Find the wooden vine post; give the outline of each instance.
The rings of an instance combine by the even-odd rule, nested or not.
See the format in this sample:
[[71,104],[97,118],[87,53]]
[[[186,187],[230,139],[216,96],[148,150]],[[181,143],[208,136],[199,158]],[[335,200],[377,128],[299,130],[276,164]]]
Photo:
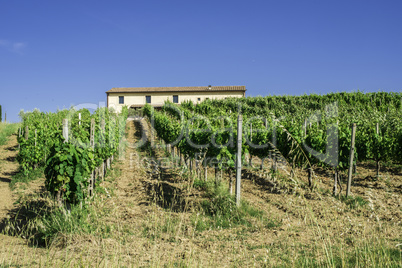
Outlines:
[[[68,119],[63,119],[62,124],[62,134],[64,139],[64,143],[68,143]],[[60,207],[62,204],[62,197],[63,193],[59,190],[56,195],[56,198],[59,205]]]
[[[47,162],[47,156],[46,149],[44,153],[45,163]],[[45,140],[45,147],[47,150],[47,144],[48,140],[46,138]],[[47,133],[47,125],[45,125],[45,133]]]
[[[112,146],[115,142],[115,138],[114,134],[116,127],[116,122],[117,122],[115,118],[113,117],[109,123],[109,146]],[[112,154],[109,161],[109,165],[111,166],[111,164],[114,160],[114,154]]]
[[[376,161],[377,177],[379,177],[380,173],[380,161],[378,155]],[[379,123],[376,123],[376,134],[379,135]]]
[[65,140],[64,143],[68,143],[68,119],[63,119],[63,136]]
[[28,140],[29,136],[29,128],[27,125],[25,128],[25,140]]
[[312,189],[313,185],[312,179],[313,175],[313,171],[311,165],[308,169],[308,181],[310,189]]
[[[105,138],[105,120],[103,119],[101,119],[100,123],[101,135],[100,139],[101,143],[100,146],[106,146],[105,143],[104,136]],[[106,161],[102,160],[101,169],[101,177],[103,181],[104,179],[104,178],[106,171],[105,166],[105,162]]]
[[208,164],[207,159],[203,160],[205,161],[205,165],[204,174],[205,181],[209,180],[208,179]]
[[337,192],[338,178],[338,170],[336,166],[334,173],[334,180],[333,191],[333,195],[335,196]]
[[277,139],[276,134],[276,121],[274,121],[272,136],[272,144],[276,147],[274,148],[275,150],[273,155],[272,168],[275,173],[277,170],[277,161],[276,148],[277,142],[276,144]]
[[[21,136],[21,127],[19,127],[18,134],[19,139]],[[20,142],[18,142],[18,148],[20,151]],[[0,116],[1,118],[1,114]]]
[[215,184],[218,185],[220,181],[219,178],[218,168],[218,164],[216,163],[214,163],[215,180]]
[[[90,145],[94,150],[95,144],[94,136],[95,128],[95,119],[92,118],[91,120],[90,135]],[[93,190],[95,174],[95,171],[92,171],[89,182],[88,189],[89,196],[93,196]]]
[[[264,126],[267,131],[268,128],[268,124],[267,119],[265,116],[263,119]],[[264,168],[264,163],[265,157],[262,157],[261,160],[260,170],[262,171]]]
[[349,168],[348,173],[348,177],[346,193],[346,197],[348,197],[350,194],[350,190],[351,186],[353,162],[354,153],[355,141],[356,127],[356,123],[353,123],[352,128],[351,146],[350,151]]
[[193,159],[189,157],[188,160],[188,166],[191,178],[193,175]]
[[242,166],[241,159],[242,139],[242,120],[243,122],[242,115],[241,115],[238,116],[237,125],[237,144],[236,165],[236,185],[235,189],[236,201],[237,206],[240,206],[241,193],[240,188],[241,190],[241,172]]
[[[196,165],[196,175],[197,179],[199,179],[200,181],[201,177],[201,160],[197,157],[195,161]],[[172,147],[173,150],[172,151],[174,152],[174,147]]]
[[[250,142],[252,142],[252,138],[253,132],[252,123],[250,123]],[[252,167],[252,156],[249,152],[249,166]]]
[[[35,130],[34,145],[36,151],[37,143],[37,129],[35,129]],[[38,167],[38,163],[35,163],[34,165],[34,169],[36,169]]]

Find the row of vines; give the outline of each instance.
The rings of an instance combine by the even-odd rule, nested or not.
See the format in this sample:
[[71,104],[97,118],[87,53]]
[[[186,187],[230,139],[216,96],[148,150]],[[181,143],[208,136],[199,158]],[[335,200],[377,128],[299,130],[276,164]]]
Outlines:
[[[17,158],[20,165],[21,172],[28,176],[34,169],[44,168],[46,180],[46,188],[61,201],[72,203],[82,202],[91,194],[88,190],[91,182],[94,178],[96,168],[104,165],[107,159],[108,163],[118,151],[121,139],[124,135],[126,120],[129,112],[126,107],[120,115],[111,112],[106,108],[99,108],[91,114],[87,109],[76,110],[72,109],[59,111],[55,113],[45,113],[37,110],[20,114],[22,121],[22,125],[19,131],[18,140],[20,149]],[[63,127],[69,131],[63,133]],[[63,126],[63,121],[68,124]]]
[[380,161],[402,163],[402,93],[368,93],[356,92],[354,93],[335,93],[326,95],[278,96],[238,98],[230,98],[222,100],[207,100],[196,105],[191,102],[186,102],[179,105],[167,102],[159,112],[148,105],[144,107],[144,113],[150,120],[159,137],[166,143],[178,148],[181,154],[190,159],[199,158],[203,159],[205,165],[211,165],[221,169],[226,167],[229,171],[234,168],[237,130],[237,116],[242,113],[244,124],[243,128],[242,157],[243,161],[254,156],[264,159],[270,159],[284,161],[291,166],[292,172],[296,167],[313,168],[318,166],[332,168],[336,174],[347,169],[349,165],[349,155],[351,143],[351,124],[357,123],[356,146],[354,153],[355,163],[370,160],[376,160],[379,173]]

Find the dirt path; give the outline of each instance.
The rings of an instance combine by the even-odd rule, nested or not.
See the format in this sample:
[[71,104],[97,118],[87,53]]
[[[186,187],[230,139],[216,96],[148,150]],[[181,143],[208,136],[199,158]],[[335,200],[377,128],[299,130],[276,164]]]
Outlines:
[[11,177],[17,172],[18,168],[18,164],[16,160],[16,157],[18,153],[17,148],[18,145],[16,135],[12,135],[6,145],[0,146],[0,223],[6,215],[8,211],[13,208],[14,198],[10,189],[9,184],[11,181]]
[[[138,216],[143,215],[146,210],[147,202],[147,194],[142,181],[146,179],[147,175],[144,170],[139,167],[139,155],[137,151],[133,146],[139,140],[135,134],[141,123],[130,120],[127,123],[127,131],[128,133],[127,138],[128,146],[123,160],[116,163],[116,164],[121,172],[120,175],[116,181],[116,200],[114,201],[116,206],[121,208],[119,216],[125,220],[138,219]],[[136,222],[138,225],[138,220]]]

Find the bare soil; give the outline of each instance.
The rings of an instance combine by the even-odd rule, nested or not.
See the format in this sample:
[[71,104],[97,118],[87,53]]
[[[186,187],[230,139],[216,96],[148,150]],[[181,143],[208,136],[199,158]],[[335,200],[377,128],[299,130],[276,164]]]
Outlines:
[[9,141],[6,145],[0,146],[0,219],[4,218],[9,210],[13,208],[13,204],[15,200],[13,197],[12,192],[8,184],[11,182],[11,177],[17,172],[18,168],[18,164],[16,161],[16,157],[18,153],[17,147],[18,145],[15,135],[12,135],[9,140]]

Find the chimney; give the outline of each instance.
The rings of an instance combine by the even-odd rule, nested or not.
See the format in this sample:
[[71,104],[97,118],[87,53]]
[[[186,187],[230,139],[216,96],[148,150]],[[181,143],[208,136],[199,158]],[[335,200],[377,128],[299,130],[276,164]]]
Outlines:
[[211,85],[208,85],[208,89],[211,90]]

